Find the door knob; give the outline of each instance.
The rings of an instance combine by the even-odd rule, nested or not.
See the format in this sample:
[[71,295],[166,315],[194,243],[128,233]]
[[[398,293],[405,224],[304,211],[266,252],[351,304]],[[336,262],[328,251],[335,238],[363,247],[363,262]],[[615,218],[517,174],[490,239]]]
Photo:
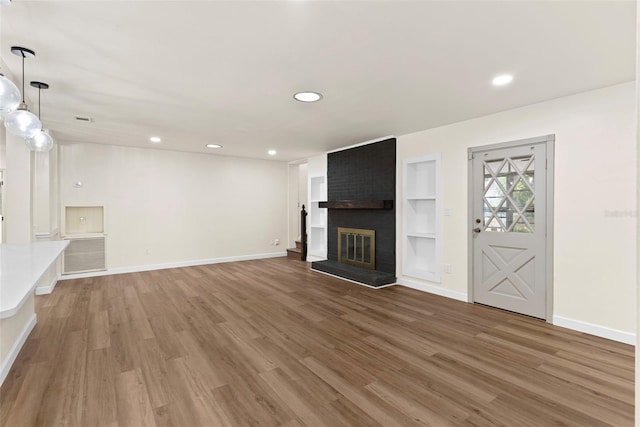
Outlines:
[[477,227],[473,229],[474,232],[479,233],[481,232],[481,229],[478,227]]
[[476,218],[475,222],[478,224],[482,223],[481,222],[481,219],[477,218]]

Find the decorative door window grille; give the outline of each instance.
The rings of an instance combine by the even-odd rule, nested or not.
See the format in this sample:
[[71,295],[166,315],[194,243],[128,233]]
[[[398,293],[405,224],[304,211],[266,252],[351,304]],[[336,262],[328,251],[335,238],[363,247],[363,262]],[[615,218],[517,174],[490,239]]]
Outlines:
[[533,233],[535,225],[535,184],[534,155],[522,156],[524,157],[496,159],[483,162],[484,170],[484,193],[483,197],[484,231],[501,232]]

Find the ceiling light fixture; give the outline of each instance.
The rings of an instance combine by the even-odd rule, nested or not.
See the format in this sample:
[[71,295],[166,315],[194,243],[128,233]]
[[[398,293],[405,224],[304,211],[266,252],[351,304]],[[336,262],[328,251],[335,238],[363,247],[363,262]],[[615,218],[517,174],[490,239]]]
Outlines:
[[159,143],[161,142],[161,138],[156,136],[153,136],[149,138],[150,142],[155,143]]
[[222,148],[222,145],[216,144],[206,144],[206,147],[209,148],[215,149]]
[[508,84],[512,82],[513,80],[513,76],[508,74],[502,74],[504,75],[499,75],[495,77],[492,81],[493,86],[503,86]]
[[4,123],[9,132],[17,136],[24,138],[29,138],[42,129],[42,125],[40,121],[35,115],[28,111],[28,107],[24,101],[24,59],[35,57],[35,51],[23,47],[11,46],[11,52],[16,55],[22,57],[22,100],[16,110],[6,115]]
[[277,151],[273,149],[269,149],[267,153],[272,156],[276,155],[277,153]]
[[303,102],[316,102],[322,99],[322,95],[319,93],[311,91],[303,91],[305,92],[301,92],[295,93],[293,97],[298,101]]
[[[47,152],[53,147],[54,143],[53,138],[42,128],[32,136],[24,140],[30,150],[38,152]],[[41,89],[49,89],[49,84],[37,81],[33,81],[29,83],[33,87],[38,88],[38,119],[41,119]]]
[[4,76],[5,75],[0,74],[0,116],[3,117],[7,114],[17,109],[20,103],[21,99],[21,95],[19,90],[17,86],[10,80]]

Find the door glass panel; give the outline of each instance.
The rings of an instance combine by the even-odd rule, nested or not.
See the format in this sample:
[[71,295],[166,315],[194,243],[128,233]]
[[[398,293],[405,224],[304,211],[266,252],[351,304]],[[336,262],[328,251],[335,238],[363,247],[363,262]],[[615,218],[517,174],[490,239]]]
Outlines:
[[526,222],[524,217],[519,217],[515,223],[513,225],[512,232],[528,233],[532,233],[532,230],[530,226]]
[[[502,232],[506,231],[505,230],[503,224],[498,217],[499,216],[491,216],[488,223],[486,229],[485,227],[485,231]],[[504,218],[501,219],[504,220]]]
[[491,206],[495,208],[499,206],[499,204],[503,201],[505,193],[504,192],[496,180],[492,180],[490,185],[487,189],[485,195],[485,199],[487,203]]
[[532,160],[534,156],[523,156],[525,157],[512,158],[510,159],[513,165],[518,171],[518,172],[523,173],[527,171],[533,171],[534,163]]
[[484,161],[484,194],[483,205],[484,231],[502,232],[532,233],[534,229],[535,207],[535,201],[534,184],[535,180],[534,165],[534,155],[515,158],[508,158],[489,161]]
[[514,187],[511,193],[512,198],[515,204],[520,211],[524,209],[527,205],[533,201],[534,196],[533,192],[527,183],[525,183],[524,179],[518,176],[517,182]]
[[500,159],[496,160],[488,161],[484,162],[485,172],[485,177],[487,177],[496,176],[502,167],[503,167],[504,159]]

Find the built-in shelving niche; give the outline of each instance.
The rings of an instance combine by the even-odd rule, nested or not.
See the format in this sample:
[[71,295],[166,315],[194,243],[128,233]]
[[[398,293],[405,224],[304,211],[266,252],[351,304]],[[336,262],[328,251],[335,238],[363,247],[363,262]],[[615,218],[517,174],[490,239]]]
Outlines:
[[310,260],[323,260],[327,258],[327,210],[320,207],[320,203],[326,201],[327,197],[327,191],[326,178],[323,174],[319,176],[311,176],[309,179],[309,194],[310,196],[309,217],[308,253]]
[[404,275],[436,282],[441,282],[441,192],[441,154],[436,154],[431,156],[409,159],[405,160],[403,166],[403,205],[404,219],[403,223]]

